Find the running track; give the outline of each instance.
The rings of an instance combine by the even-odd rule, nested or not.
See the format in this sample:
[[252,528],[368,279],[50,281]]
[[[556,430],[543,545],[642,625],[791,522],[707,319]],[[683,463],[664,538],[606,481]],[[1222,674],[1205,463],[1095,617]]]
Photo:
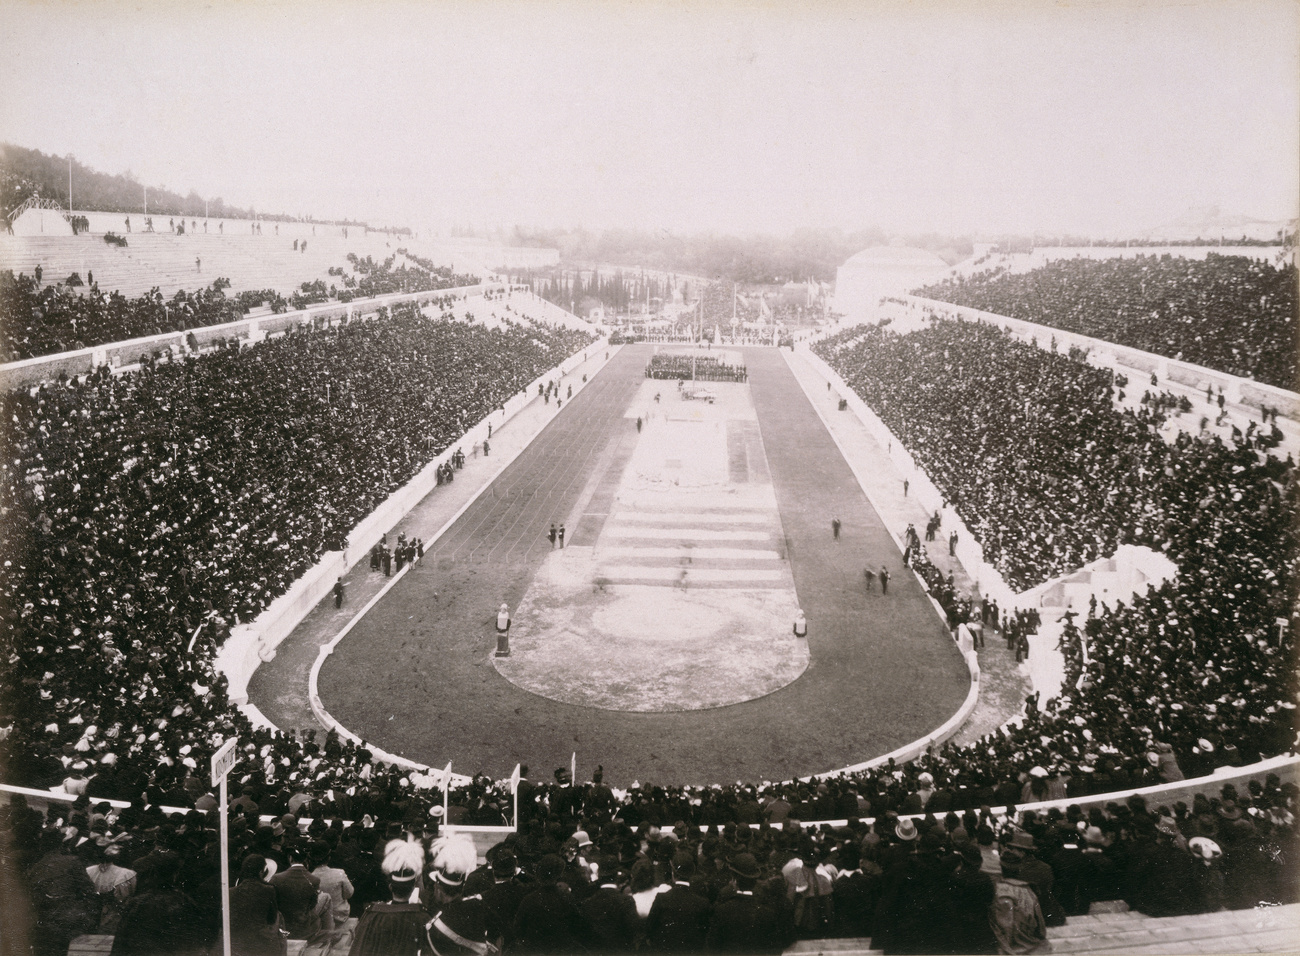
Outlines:
[[[644,715],[563,705],[519,689],[497,674],[490,662],[495,608],[503,600],[516,607],[551,546],[544,535],[551,522],[565,522],[575,545],[593,542],[595,529],[582,516],[596,489],[611,486],[635,437],[635,424],[625,414],[640,384],[650,348],[624,347],[438,541],[417,570],[403,578],[342,642],[320,672],[320,697],[335,718],[365,739],[398,754],[438,767],[451,760],[458,772],[506,776],[517,762],[529,763],[541,779],[576,751],[587,772],[599,762],[614,785],[649,780],[659,784],[788,778],[842,767],[894,749],[938,727],[960,706],[969,686],[965,665],[915,578],[903,569],[897,548],[781,356],[774,349],[745,349],[752,392],[781,516],[797,594],[808,618],[812,665],[798,681],[766,697],[716,710]],[[888,596],[864,591],[861,570],[884,563],[893,575]],[[831,541],[830,516],[843,520],[842,540]]]

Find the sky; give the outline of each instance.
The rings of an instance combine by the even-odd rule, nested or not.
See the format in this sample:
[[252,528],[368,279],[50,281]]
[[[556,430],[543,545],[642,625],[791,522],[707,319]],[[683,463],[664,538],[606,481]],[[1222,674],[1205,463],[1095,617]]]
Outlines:
[[105,172],[131,171],[143,182],[271,212],[360,219],[444,231],[452,226],[619,227],[742,234],[824,227],[974,235],[1032,232],[1119,236],[1158,226],[1205,205],[1267,220],[1295,217],[1300,206],[1300,2],[1296,0],[1204,0],[744,2],[549,0],[240,2],[0,0],[0,140],[65,156]]

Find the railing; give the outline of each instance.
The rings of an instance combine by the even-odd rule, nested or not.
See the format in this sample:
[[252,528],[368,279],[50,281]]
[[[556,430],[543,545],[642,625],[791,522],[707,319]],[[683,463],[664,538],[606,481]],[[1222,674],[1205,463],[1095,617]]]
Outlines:
[[[1150,804],[1171,806],[1179,800],[1189,804],[1197,792],[1216,796],[1221,788],[1230,784],[1240,790],[1253,781],[1263,783],[1269,775],[1276,775],[1282,784],[1300,782],[1300,757],[1288,754],[1275,757],[1242,767],[1224,767],[1207,776],[1169,783],[1057,800],[1017,804],[1012,808],[994,805],[988,809],[996,816],[1005,816],[1010,808],[1020,812],[1031,810],[1041,815],[1054,807],[1062,811],[1071,806],[1077,806],[1086,813],[1092,807],[1102,807],[1111,802],[1121,804],[1131,796],[1140,795]],[[31,808],[46,813],[71,807],[77,798],[65,793],[0,784],[0,805],[8,805],[17,794],[23,796]],[[468,833],[483,850],[491,845],[483,842],[498,834],[503,838],[515,828],[507,826],[484,826],[452,824],[441,828],[448,831]],[[847,819],[797,821],[805,828],[819,828],[826,823],[834,827],[847,825]],[[128,802],[91,798],[94,804],[105,802],[118,809],[130,806]],[[164,814],[187,813],[191,808],[163,807]],[[312,821],[310,817],[299,818],[299,829],[305,832]],[[900,815],[900,819],[922,819],[925,813]],[[279,817],[262,815],[261,822],[270,823]],[[860,819],[865,824],[875,823],[876,817],[868,816]],[[699,830],[706,831],[709,825],[699,824]]]

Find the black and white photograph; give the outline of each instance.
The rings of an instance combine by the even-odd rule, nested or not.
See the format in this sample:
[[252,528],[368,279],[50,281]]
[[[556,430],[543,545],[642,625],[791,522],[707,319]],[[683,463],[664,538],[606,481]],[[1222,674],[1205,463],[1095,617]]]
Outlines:
[[468,956],[1286,953],[1300,947],[1300,280],[1300,1],[1246,0],[0,0],[0,956]]

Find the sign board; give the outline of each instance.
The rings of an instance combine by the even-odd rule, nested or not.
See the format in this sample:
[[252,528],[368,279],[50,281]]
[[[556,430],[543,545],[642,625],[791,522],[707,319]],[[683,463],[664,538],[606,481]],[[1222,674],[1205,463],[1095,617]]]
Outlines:
[[236,749],[237,739],[232,737],[223,744],[211,759],[211,781],[213,786],[217,786],[233,767],[236,761]]

